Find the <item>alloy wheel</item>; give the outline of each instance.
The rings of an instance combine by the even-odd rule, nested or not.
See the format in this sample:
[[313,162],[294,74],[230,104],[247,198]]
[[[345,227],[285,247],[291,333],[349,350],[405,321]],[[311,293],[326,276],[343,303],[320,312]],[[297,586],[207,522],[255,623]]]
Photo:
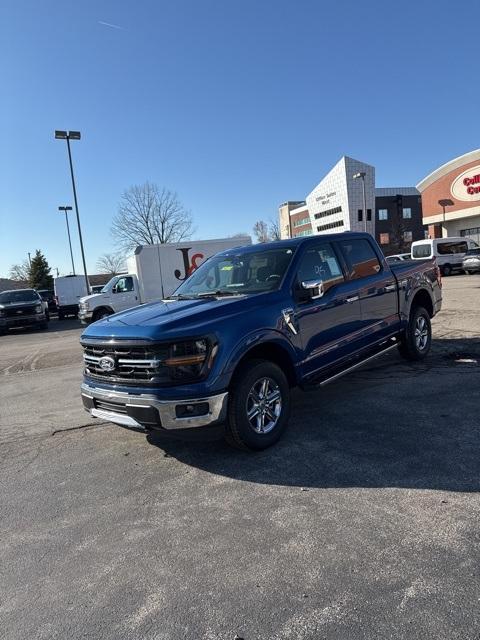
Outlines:
[[429,334],[428,326],[426,321],[423,316],[419,316],[416,321],[414,333],[416,346],[419,351],[423,351],[426,347],[428,342]]
[[257,433],[262,434],[267,433],[273,430],[277,424],[281,414],[282,408],[282,395],[278,384],[272,378],[264,377],[256,381],[253,385],[247,397],[246,405],[247,417],[251,428]]

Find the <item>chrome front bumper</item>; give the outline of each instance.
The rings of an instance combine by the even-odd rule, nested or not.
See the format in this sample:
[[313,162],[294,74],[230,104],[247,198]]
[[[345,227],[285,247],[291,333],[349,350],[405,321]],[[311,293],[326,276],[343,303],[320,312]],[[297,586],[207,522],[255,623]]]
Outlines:
[[[228,392],[202,398],[175,400],[160,400],[156,397],[148,394],[136,395],[113,391],[108,391],[83,383],[81,387],[82,400],[85,408],[92,416],[124,426],[142,428],[154,428],[170,430],[178,430],[202,427],[225,421],[228,398]],[[177,409],[200,404],[208,404],[208,411],[202,415],[177,417]]]

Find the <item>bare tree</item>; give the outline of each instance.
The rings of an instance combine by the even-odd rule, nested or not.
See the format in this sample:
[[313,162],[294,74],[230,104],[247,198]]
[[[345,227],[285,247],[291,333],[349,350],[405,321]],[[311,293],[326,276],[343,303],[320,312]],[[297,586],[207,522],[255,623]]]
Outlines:
[[114,275],[126,270],[126,266],[125,261],[123,254],[119,253],[106,253],[99,257],[96,264],[96,267],[99,272]]
[[9,275],[12,280],[23,281],[28,281],[30,274],[30,266],[28,260],[24,260],[22,263],[14,264],[10,269]]
[[179,242],[190,238],[194,230],[192,217],[190,212],[186,210],[176,194],[164,188],[160,189],[156,184],[148,182],[141,185],[132,186],[122,194],[117,214],[114,219],[111,231],[118,246],[125,250],[130,250],[141,244],[160,244],[172,242]]
[[267,242],[270,240],[268,226],[266,222],[262,220],[260,220],[255,223],[253,228],[253,232],[259,243]]
[[270,220],[269,229],[269,234],[272,241],[280,240],[281,238],[279,224],[279,222],[274,220]]

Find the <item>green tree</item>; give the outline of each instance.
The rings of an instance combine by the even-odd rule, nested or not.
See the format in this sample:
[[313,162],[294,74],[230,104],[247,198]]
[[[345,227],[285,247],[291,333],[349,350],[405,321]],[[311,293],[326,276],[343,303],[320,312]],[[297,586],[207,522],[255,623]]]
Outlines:
[[50,268],[47,261],[40,250],[36,250],[35,256],[31,259],[31,265],[29,275],[29,286],[36,289],[51,289],[53,286],[53,278],[50,274],[51,269]]

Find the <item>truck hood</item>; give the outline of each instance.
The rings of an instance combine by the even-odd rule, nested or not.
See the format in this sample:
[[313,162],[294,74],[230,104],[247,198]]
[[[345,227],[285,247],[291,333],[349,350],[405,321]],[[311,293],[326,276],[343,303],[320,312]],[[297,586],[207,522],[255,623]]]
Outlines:
[[206,298],[187,300],[175,300],[152,303],[138,306],[126,311],[115,314],[103,320],[94,323],[88,327],[82,337],[100,338],[113,337],[121,339],[145,339],[158,340],[204,332],[212,332],[225,319],[232,319],[236,316],[246,313],[252,313],[257,308],[265,304],[265,297],[269,296],[269,305],[273,302],[272,298],[277,296],[278,291],[273,293],[219,298]]
[[91,302],[94,301],[98,299],[105,299],[107,296],[108,298],[107,294],[98,293],[96,294],[91,294],[80,298],[79,301],[81,303]]

